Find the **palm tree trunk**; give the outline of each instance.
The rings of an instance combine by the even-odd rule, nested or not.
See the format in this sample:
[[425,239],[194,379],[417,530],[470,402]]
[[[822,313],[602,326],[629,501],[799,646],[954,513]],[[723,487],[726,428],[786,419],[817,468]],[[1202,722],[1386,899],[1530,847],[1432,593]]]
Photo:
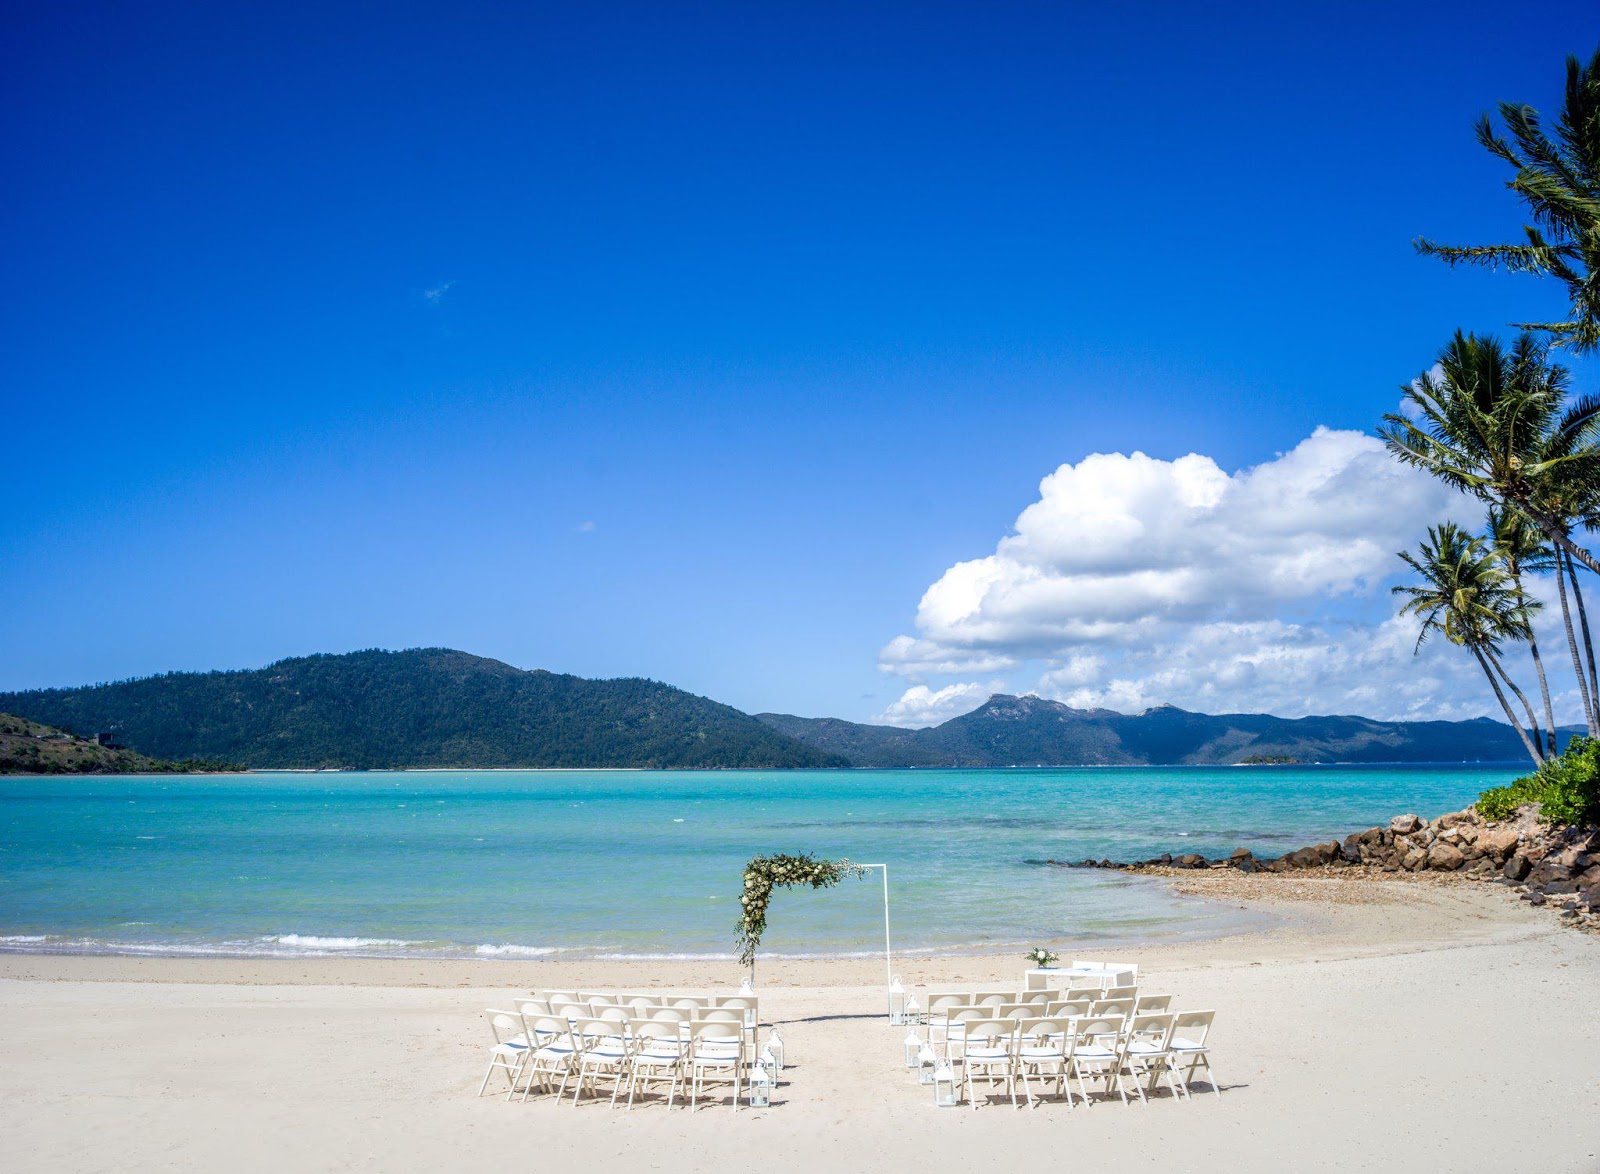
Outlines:
[[1504,682],[1521,704],[1527,716],[1532,735],[1532,741],[1535,747],[1535,764],[1542,764],[1545,757],[1542,751],[1536,749],[1543,740],[1538,720],[1531,705],[1524,694],[1512,679],[1491,647],[1485,646],[1483,652],[1485,656]]
[[1586,654],[1588,666],[1588,692],[1593,700],[1591,709],[1590,730],[1591,736],[1600,736],[1600,715],[1593,714],[1594,705],[1600,705],[1600,681],[1597,681],[1595,655],[1586,614],[1586,610],[1578,578],[1570,558],[1567,561],[1567,570],[1579,616],[1584,649]]
[[[1528,622],[1528,638],[1531,656],[1539,684],[1545,720],[1547,754],[1553,758],[1558,752],[1556,726],[1547,678],[1537,640],[1530,618]],[[1519,603],[1527,615],[1527,603],[1520,570],[1512,573],[1513,584]]]
[[1567,640],[1577,679],[1586,728],[1591,736],[1597,736],[1597,719],[1595,701],[1589,689],[1581,654],[1577,641],[1570,609],[1564,553],[1558,549],[1556,553],[1556,578]]
[[1477,646],[1473,644],[1472,650],[1490,683],[1493,690],[1507,717],[1509,723],[1518,734],[1536,767],[1541,765],[1541,759],[1536,745],[1531,740],[1514,713],[1499,683],[1482,652]]
[[1600,576],[1600,562],[1592,553],[1572,542],[1564,527],[1556,525],[1551,516],[1524,503],[1515,506],[1536,524],[1557,549],[1558,553],[1565,552],[1569,559],[1573,559],[1581,563],[1594,573]]

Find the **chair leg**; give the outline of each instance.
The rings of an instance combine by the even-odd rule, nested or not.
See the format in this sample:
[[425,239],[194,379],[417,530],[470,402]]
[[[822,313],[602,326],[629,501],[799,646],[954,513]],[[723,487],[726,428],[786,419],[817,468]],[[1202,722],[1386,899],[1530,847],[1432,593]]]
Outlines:
[[484,1078],[477,1096],[481,1098],[494,1071],[497,1066],[492,1059],[485,1073]]

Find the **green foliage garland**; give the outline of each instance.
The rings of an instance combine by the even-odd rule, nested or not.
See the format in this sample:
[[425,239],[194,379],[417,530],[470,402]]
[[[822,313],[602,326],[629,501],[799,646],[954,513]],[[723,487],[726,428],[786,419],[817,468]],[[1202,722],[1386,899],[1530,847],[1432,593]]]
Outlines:
[[743,871],[743,890],[740,900],[742,910],[737,925],[740,964],[753,967],[756,952],[767,923],[767,911],[774,889],[808,885],[814,889],[830,888],[848,877],[862,878],[867,871],[845,859],[836,861],[821,860],[809,854],[754,856]]

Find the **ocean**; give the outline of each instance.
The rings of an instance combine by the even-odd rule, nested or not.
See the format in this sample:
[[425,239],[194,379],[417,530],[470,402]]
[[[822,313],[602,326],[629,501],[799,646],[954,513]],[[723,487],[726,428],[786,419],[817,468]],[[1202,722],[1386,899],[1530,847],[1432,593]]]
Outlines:
[[[0,779],[0,950],[191,955],[346,955],[504,958],[726,956],[732,953],[743,864],[757,853],[800,852],[888,865],[896,952],[1004,952],[1050,941],[1124,945],[1235,932],[1252,916],[1230,906],[1175,898],[1158,882],[1099,871],[1045,867],[1041,860],[1126,859],[1190,850],[1214,857],[1242,846],[1267,856],[1373,825],[1406,810],[1429,817],[1464,806],[1481,790],[1520,774],[1515,767],[1444,765],[1389,767],[1146,768],[858,771],[459,771]],[[774,899],[764,952],[791,956],[871,954],[882,950],[882,889],[877,875],[823,892],[783,891]]]

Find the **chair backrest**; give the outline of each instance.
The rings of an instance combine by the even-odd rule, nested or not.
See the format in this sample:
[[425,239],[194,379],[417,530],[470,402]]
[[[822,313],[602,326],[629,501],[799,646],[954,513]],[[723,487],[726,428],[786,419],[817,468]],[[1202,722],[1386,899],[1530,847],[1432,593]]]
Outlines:
[[691,996],[670,996],[666,1005],[697,1011],[704,1007],[705,1003],[702,998]]
[[1076,1021],[1076,1032],[1078,1040],[1083,1043],[1110,1038],[1121,1040],[1125,1019],[1121,1017],[1090,1016]]
[[1121,999],[1104,999],[1096,1001],[1091,1008],[1090,1015],[1097,1017],[1109,1017],[1113,1016],[1125,1019],[1133,1014],[1135,1000],[1128,998]]
[[596,1018],[590,1018],[576,1020],[571,1028],[575,1037],[580,1038],[590,1047],[601,1047],[607,1050],[627,1049],[625,1040],[627,1025],[626,1019],[619,1023],[613,1020]]
[[966,1006],[953,1008],[948,1011],[947,1018],[947,1032],[953,1034],[965,1031],[969,1024],[982,1021],[991,1018],[988,1008]]
[[1007,1003],[985,1008],[991,1017],[998,1019],[1002,1018],[1016,1020],[1036,1017],[1042,1009],[1034,1004],[1024,1003]]
[[1122,986],[1108,987],[1100,997],[1104,999],[1135,999],[1137,995],[1137,986]]
[[666,1007],[656,1007],[649,1009],[643,1013],[643,1018],[655,1023],[674,1025],[678,1025],[690,1022],[694,1016],[689,1010],[679,1007],[670,1006]]
[[618,1006],[596,1006],[592,1017],[610,1023],[625,1025],[632,1019],[631,1009]]
[[530,1040],[540,1047],[552,1045],[569,1048],[573,1046],[569,1022],[565,1017],[554,1015],[524,1015],[524,1021],[527,1026]]
[[485,1013],[492,1031],[496,1044],[504,1044],[526,1034],[526,1027],[521,1013],[496,1009],[488,1009]]
[[563,990],[544,988],[535,988],[529,992],[535,998],[543,999],[547,1001],[558,1000],[573,1002],[578,1001],[578,993],[574,990]]
[[1016,1002],[1015,993],[1005,992],[987,992],[979,994],[974,997],[973,1005],[981,1007],[996,1007]]
[[742,1022],[736,1020],[731,1022],[718,1020],[710,1021],[697,1019],[689,1023],[687,1030],[689,1045],[698,1054],[727,1051],[735,1055],[742,1055],[744,1034]]
[[942,1020],[948,1011],[958,1008],[972,1006],[973,995],[963,992],[941,992],[928,994],[925,1008],[931,1022],[936,1019]]
[[677,1049],[681,1044],[682,1035],[678,1021],[667,1021],[651,1018],[636,1018],[630,1021],[629,1029],[636,1043],[642,1046],[651,1041],[664,1041]]
[[1125,972],[1136,979],[1138,971],[1137,963],[1114,961],[1106,961],[1099,964],[1109,971]]
[[719,1009],[733,1009],[742,1011],[747,1026],[755,1027],[758,1020],[758,1000],[756,996],[732,995],[734,996],[717,996],[714,1006]]
[[1066,991],[1064,997],[1065,1001],[1074,1002],[1084,1000],[1092,1001],[1103,997],[1103,987],[1097,985],[1072,987]]
[[986,1047],[1003,1048],[1009,1051],[1016,1036],[1017,1021],[1012,1019],[990,1018],[976,1018],[965,1023],[965,1044],[969,1057],[973,1049]]
[[551,1014],[564,1015],[570,1018],[587,1018],[590,1014],[590,1008],[588,1002],[578,1002],[573,1000],[552,998],[549,1003]]
[[1173,1037],[1193,1046],[1204,1046],[1215,1016],[1215,1010],[1202,1010],[1198,1011],[1180,1012],[1174,1016]]
[[1058,1000],[1061,996],[1059,990],[1047,989],[1038,989],[1020,993],[1015,1002],[1034,1005],[1042,1007],[1050,1002]]
[[697,1014],[696,1019],[701,1022],[734,1023],[743,1027],[745,1023],[745,1015],[742,1009],[734,1008],[704,1008]]
[[1052,1017],[1065,1018],[1076,1018],[1090,1015],[1095,999],[1085,998],[1074,1000],[1051,1001],[1043,1010],[1044,1014]]
[[1169,1010],[1172,999],[1171,995],[1142,995],[1136,999],[1135,1014],[1157,1013]]
[[524,1014],[549,1014],[548,1000],[533,998],[519,998],[514,1000],[519,1011]]
[[1017,1048],[1048,1049],[1064,1060],[1072,1056],[1076,1042],[1076,1033],[1071,1022],[1064,1018],[1050,1016],[1020,1020],[1017,1024]]
[[587,1001],[592,1008],[611,1007],[619,1005],[619,998],[613,994],[590,992],[587,996]]
[[1137,1037],[1160,1048],[1165,1049],[1173,1033],[1175,1014],[1164,1012],[1155,1014],[1136,1015],[1129,1021],[1127,1031],[1130,1036]]

